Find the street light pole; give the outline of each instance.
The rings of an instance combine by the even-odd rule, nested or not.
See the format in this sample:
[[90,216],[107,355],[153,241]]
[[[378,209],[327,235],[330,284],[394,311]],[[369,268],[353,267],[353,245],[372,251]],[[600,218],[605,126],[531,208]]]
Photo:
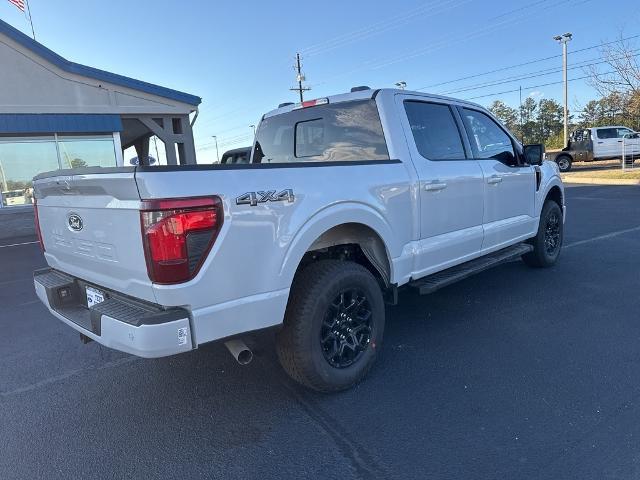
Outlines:
[[215,141],[216,151],[216,155],[217,163],[221,162],[220,161],[219,156],[218,146],[217,137],[218,136],[214,135],[212,137]]
[[254,138],[256,133],[256,128],[254,124],[250,125],[249,124],[249,128],[251,128],[253,132]]
[[566,34],[555,36],[553,39],[562,44],[563,52],[563,80],[564,90],[563,94],[564,100],[564,147],[568,146],[568,90],[567,67],[567,43],[572,40],[572,33],[564,33]]

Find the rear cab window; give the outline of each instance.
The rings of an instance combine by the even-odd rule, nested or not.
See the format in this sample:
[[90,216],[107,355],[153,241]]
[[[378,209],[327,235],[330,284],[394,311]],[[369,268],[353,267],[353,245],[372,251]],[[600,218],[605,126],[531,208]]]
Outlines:
[[466,158],[461,134],[449,105],[415,100],[405,100],[404,106],[417,150],[425,158],[429,160],[458,160]]
[[377,107],[374,100],[356,100],[322,105],[300,109],[266,118],[261,122],[256,137],[252,162],[259,163],[378,161],[389,160],[389,155]]
[[597,137],[600,139],[613,139],[618,138],[618,129],[616,128],[600,128],[596,130]]

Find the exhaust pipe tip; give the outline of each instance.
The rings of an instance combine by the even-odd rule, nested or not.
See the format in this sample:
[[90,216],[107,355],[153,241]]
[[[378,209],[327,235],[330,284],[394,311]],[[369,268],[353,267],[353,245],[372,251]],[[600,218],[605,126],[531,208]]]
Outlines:
[[246,365],[250,363],[253,359],[253,353],[242,340],[238,339],[230,340],[224,344],[235,359],[240,365]]

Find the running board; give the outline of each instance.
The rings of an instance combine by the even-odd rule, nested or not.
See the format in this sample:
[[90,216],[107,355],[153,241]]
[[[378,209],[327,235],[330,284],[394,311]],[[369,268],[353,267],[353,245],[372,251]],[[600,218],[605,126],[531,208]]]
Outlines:
[[411,282],[409,285],[417,289],[421,295],[432,293],[442,288],[498,265],[516,259],[533,250],[533,245],[522,243],[495,252],[450,268]]

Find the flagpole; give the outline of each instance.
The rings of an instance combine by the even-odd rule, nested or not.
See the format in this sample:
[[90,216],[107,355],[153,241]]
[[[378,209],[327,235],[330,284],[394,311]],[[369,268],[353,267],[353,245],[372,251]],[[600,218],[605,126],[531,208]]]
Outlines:
[[31,26],[33,39],[36,40],[36,38],[33,24],[32,19],[30,7],[29,2],[28,0],[25,0],[25,3],[27,7],[29,21]]

